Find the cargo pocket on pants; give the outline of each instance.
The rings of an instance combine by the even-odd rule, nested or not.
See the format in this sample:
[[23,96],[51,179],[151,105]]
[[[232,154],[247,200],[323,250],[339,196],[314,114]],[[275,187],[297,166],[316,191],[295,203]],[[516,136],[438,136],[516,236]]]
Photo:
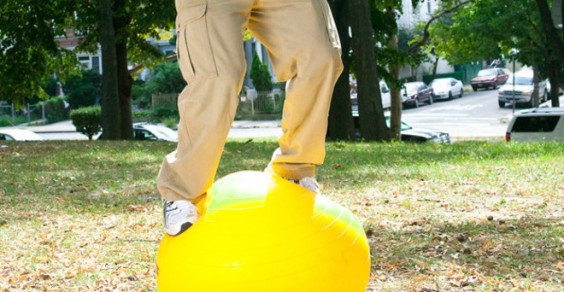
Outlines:
[[184,7],[178,12],[177,21],[177,57],[183,76],[186,81],[190,81],[197,78],[210,78],[217,77],[217,69],[208,31],[206,18],[207,6],[207,2],[203,1],[188,7]]
[[339,56],[341,53],[341,45],[337,27],[334,21],[329,4],[328,4],[327,0],[320,0],[321,9],[325,20],[328,36],[331,43],[333,47],[338,49],[339,51]]

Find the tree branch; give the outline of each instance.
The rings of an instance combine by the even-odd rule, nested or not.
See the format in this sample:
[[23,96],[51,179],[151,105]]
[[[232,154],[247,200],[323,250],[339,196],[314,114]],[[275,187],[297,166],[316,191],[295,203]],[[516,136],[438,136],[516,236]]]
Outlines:
[[541,20],[546,36],[549,41],[551,46],[555,50],[558,57],[560,63],[564,63],[564,42],[558,33],[554,25],[551,13],[546,0],[536,0],[540,15]]
[[423,38],[416,42],[410,45],[408,49],[408,53],[412,54],[417,52],[419,49],[425,45],[430,37],[429,30],[431,24],[436,20],[448,13],[450,13],[458,9],[463,6],[475,1],[476,0],[468,0],[459,3],[455,5],[450,8],[443,10],[433,15],[428,21],[425,25],[423,32]]

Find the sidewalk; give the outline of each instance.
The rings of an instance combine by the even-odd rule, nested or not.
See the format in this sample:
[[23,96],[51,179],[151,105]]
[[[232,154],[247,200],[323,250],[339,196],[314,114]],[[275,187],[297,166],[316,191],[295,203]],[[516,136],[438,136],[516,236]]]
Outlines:
[[[14,128],[27,129],[32,131],[36,133],[72,133],[76,132],[76,129],[70,120],[60,122],[47,125],[35,126],[27,126],[5,127],[6,128]],[[244,129],[267,128],[281,128],[281,120],[267,121],[256,121],[244,120],[242,121],[235,121],[232,125],[232,129]]]
[[68,121],[64,121],[47,125],[33,126],[17,126],[13,128],[17,128],[30,130],[36,133],[72,133],[76,132],[76,129],[73,124],[71,120],[66,120]]

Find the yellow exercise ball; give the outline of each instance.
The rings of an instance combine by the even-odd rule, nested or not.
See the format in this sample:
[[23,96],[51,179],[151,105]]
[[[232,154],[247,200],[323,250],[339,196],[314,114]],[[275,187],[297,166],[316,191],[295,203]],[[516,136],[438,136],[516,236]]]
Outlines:
[[254,171],[244,171],[231,174],[217,181],[200,203],[202,216],[189,230],[175,237],[167,235],[163,237],[157,256],[157,282],[159,291],[231,292],[312,291],[333,291],[344,292],[365,291],[369,279],[370,269],[369,246],[361,223],[349,210],[327,199],[293,183],[273,175]]

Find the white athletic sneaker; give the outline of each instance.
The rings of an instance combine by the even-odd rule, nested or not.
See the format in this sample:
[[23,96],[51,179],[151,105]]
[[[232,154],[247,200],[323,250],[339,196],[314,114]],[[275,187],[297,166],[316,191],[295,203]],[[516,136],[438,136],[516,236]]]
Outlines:
[[164,201],[163,205],[164,223],[164,228],[166,233],[173,236],[177,235],[183,232],[192,226],[199,217],[196,206],[190,202],[186,200],[179,200],[175,201]]
[[309,190],[318,195],[322,194],[321,193],[320,190],[320,186],[314,177],[305,177],[299,180],[292,181],[303,187]]
[[[321,195],[320,186],[317,181],[314,177],[305,177],[303,178],[298,180],[288,179],[287,180],[297,184],[309,190],[318,195]],[[264,172],[269,174],[278,176],[272,169],[270,165],[264,169]]]

